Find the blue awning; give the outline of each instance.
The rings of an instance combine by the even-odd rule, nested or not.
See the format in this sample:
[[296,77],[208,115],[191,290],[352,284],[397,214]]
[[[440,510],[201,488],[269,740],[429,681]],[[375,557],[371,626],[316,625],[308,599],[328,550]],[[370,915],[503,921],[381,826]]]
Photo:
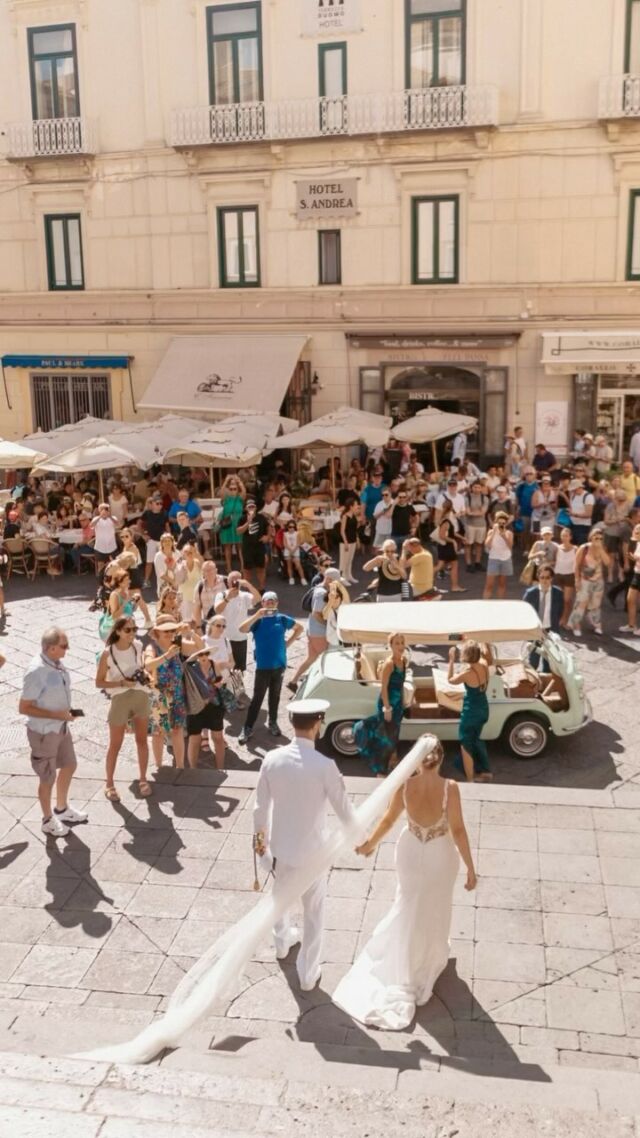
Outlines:
[[81,356],[53,354],[51,355],[3,355],[1,359],[2,366],[15,368],[30,367],[52,369],[58,368],[71,369],[120,368],[128,368],[132,357],[119,355],[115,356]]

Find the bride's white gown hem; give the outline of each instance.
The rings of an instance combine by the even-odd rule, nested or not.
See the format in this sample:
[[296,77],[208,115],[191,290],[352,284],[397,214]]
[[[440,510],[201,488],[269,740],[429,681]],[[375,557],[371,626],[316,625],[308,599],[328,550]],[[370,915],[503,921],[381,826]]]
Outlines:
[[448,964],[453,891],[460,863],[459,856],[449,830],[447,815],[448,781],[445,786],[442,817],[430,827],[422,827],[407,814],[406,825],[398,838],[395,857],[398,882],[394,902],[390,911],[378,924],[367,944],[333,994],[333,1002],[362,1024],[389,1030],[402,1030],[412,1022],[418,1006],[426,1004],[431,997],[436,980]]

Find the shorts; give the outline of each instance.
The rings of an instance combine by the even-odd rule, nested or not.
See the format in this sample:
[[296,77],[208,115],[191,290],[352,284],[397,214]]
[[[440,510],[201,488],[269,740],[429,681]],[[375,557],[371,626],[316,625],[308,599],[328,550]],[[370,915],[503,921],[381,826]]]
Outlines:
[[160,550],[160,542],[152,539],[148,538],[146,542],[146,564],[153,564],[155,556]]
[[266,558],[265,546],[261,545],[256,547],[243,547],[242,551],[243,563],[245,569],[260,569],[265,566]]
[[125,727],[131,719],[148,719],[150,714],[150,695],[145,691],[133,688],[126,691],[118,693],[112,697],[108,716],[108,722],[110,726],[119,727]]
[[575,573],[569,573],[567,574],[555,574],[553,581],[554,584],[562,588],[575,588]]
[[205,730],[209,730],[213,732],[222,732],[224,724],[224,715],[222,705],[218,704],[209,703],[196,715],[189,715],[187,718],[187,732],[188,736],[196,736],[201,734]]
[[248,640],[230,640],[230,643],[235,667],[241,671],[245,671],[247,664],[247,654]]
[[631,577],[628,588],[636,591],[640,591],[640,573],[634,572]]
[[41,784],[50,786],[55,783],[56,771],[65,767],[75,767],[77,763],[73,741],[70,733],[67,729],[57,732],[40,733],[27,727],[27,736],[31,751],[31,764],[34,771],[38,776]]
[[438,546],[438,560],[444,563],[448,564],[456,562],[458,555],[456,546],[452,543],[446,543]]
[[474,525],[468,522],[466,528],[466,539],[469,544],[483,544],[485,540],[487,532],[487,528],[485,524],[479,525]]
[[603,538],[604,546],[606,551],[613,554],[618,554],[620,550],[621,540],[620,536],[616,535],[611,535],[605,532],[604,531]]
[[512,559],[504,560],[494,559],[489,557],[487,568],[487,576],[513,576],[513,563]]
[[300,549],[292,550],[288,548],[284,547],[282,550],[282,555],[284,560],[286,561],[298,559],[300,558]]

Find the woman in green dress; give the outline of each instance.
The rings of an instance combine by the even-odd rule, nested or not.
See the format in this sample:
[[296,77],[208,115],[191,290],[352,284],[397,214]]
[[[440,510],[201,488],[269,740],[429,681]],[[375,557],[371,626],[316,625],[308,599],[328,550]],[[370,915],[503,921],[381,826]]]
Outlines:
[[222,510],[219,527],[220,542],[224,550],[225,561],[227,572],[231,571],[233,547],[236,546],[240,562],[241,572],[243,567],[241,536],[238,532],[237,527],[243,514],[246,491],[244,485],[236,475],[228,475],[221,488]]
[[395,633],[388,638],[390,654],[381,664],[379,672],[381,687],[376,714],[354,724],[354,736],[359,752],[367,762],[375,776],[381,778],[398,764],[397,748],[404,711],[403,694],[407,663],[406,643],[403,635]]
[[490,781],[493,777],[490,768],[487,748],[480,735],[489,717],[489,708],[486,694],[489,678],[490,649],[470,640],[461,646],[460,656],[463,666],[461,671],[456,673],[455,668],[458,652],[457,647],[452,647],[449,652],[448,682],[452,684],[464,684],[464,696],[459,726],[459,735],[464,773],[468,781]]

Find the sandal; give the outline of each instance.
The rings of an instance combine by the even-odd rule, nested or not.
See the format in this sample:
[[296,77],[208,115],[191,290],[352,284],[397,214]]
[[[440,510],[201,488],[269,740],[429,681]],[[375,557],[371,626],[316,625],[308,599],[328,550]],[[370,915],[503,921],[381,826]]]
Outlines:
[[140,796],[144,798],[150,797],[153,793],[152,787],[146,779],[144,780],[139,780],[138,784]]
[[108,801],[113,802],[120,802],[120,797],[117,790],[114,786],[107,786],[104,790],[104,794]]

